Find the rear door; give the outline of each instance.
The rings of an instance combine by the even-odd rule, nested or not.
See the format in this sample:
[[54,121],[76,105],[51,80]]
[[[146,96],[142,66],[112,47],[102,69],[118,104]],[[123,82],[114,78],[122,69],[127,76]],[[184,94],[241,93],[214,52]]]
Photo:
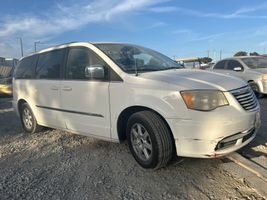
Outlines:
[[[104,138],[110,138],[110,119],[109,96],[109,71],[108,67],[104,61],[90,49],[86,47],[71,47],[68,53],[68,57],[65,69],[65,79],[61,83],[61,95],[62,109],[64,113],[64,118],[68,129],[87,135],[93,135]],[[95,66],[103,66],[105,70],[104,77],[98,79],[87,76],[85,71],[88,66],[92,68]]]
[[64,113],[59,111],[60,105],[60,80],[62,76],[62,72],[65,55],[66,49],[58,49],[60,50],[55,50],[47,52],[40,54],[38,60],[36,70],[36,78],[34,82],[35,101],[35,105],[37,110],[37,117],[40,122],[41,123],[46,125],[55,127],[60,128],[65,128]]

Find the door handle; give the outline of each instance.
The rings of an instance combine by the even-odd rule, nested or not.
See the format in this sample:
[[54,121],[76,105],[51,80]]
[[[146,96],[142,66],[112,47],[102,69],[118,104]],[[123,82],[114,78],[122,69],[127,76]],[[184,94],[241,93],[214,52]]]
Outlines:
[[52,90],[56,90],[60,89],[56,86],[51,86],[50,90],[51,89]]
[[71,91],[72,89],[73,88],[69,87],[66,86],[62,88],[62,90],[67,91]]

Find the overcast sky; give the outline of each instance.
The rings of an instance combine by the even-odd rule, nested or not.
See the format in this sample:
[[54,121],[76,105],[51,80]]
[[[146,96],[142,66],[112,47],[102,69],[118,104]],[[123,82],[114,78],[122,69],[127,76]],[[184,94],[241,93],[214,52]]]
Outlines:
[[20,57],[20,49],[18,37],[22,37],[26,55],[34,50],[34,41],[40,41],[36,48],[40,49],[57,44],[74,41],[110,41],[134,43],[155,49],[171,57],[195,57],[208,56],[218,59],[220,50],[222,50],[222,56],[225,57],[231,56],[235,51],[243,50],[251,52],[256,51],[260,53],[266,53],[267,41],[267,2],[263,0],[203,0],[199,1],[187,0],[77,0],[48,0],[44,1],[28,0],[10,0],[6,1],[1,1],[0,11],[1,15],[0,22],[0,56],[13,57]]

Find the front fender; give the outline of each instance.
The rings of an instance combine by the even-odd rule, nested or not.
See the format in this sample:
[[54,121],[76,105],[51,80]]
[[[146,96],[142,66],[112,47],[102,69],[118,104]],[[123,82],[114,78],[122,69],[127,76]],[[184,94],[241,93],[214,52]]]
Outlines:
[[151,88],[147,89],[148,88],[142,88],[127,87],[123,84],[110,84],[110,103],[111,125],[111,137],[114,139],[118,139],[117,128],[117,122],[121,113],[126,109],[133,106],[138,106],[145,107],[154,111],[160,114],[163,118],[168,119],[166,118],[173,119],[171,118],[180,119],[189,119],[189,113],[186,111],[188,110],[179,92],[175,91]]

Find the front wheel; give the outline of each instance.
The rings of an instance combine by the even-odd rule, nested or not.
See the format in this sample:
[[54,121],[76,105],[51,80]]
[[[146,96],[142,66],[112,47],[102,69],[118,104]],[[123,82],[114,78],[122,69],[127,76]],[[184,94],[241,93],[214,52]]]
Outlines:
[[264,95],[260,93],[260,90],[258,85],[254,82],[249,82],[249,84],[251,88],[254,92],[255,94],[258,98],[262,98],[263,96]]
[[37,123],[36,119],[31,109],[27,103],[23,103],[20,107],[20,116],[22,125],[24,130],[28,133],[34,133],[39,132],[41,131],[43,127],[37,124]]
[[142,167],[146,168],[157,169],[166,166],[171,159],[173,154],[174,149],[173,145],[170,131],[163,120],[162,120],[160,116],[155,113],[151,111],[142,111],[134,114],[129,118],[127,125],[127,139],[130,150],[132,154],[135,159]]

